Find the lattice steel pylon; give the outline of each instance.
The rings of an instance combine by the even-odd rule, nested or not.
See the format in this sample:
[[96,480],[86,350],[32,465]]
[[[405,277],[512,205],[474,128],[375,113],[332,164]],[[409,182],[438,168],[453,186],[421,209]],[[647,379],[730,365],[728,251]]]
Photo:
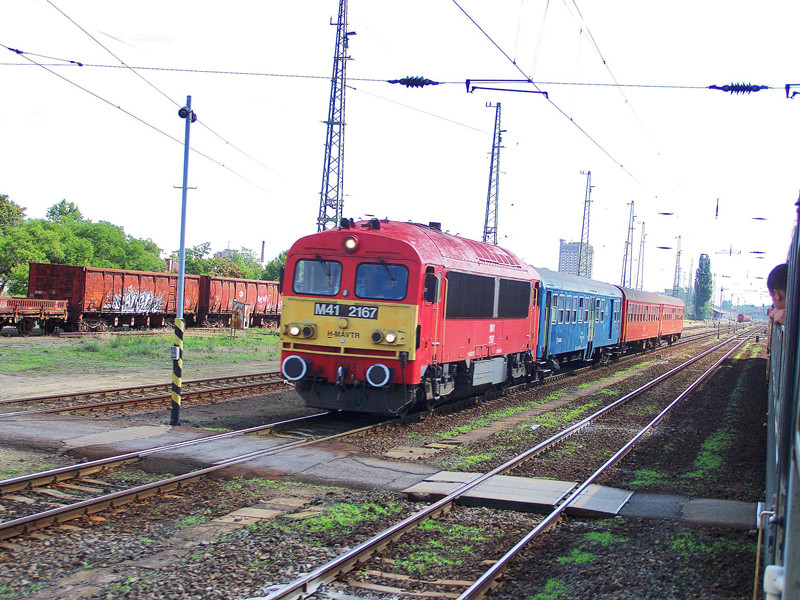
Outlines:
[[681,236],[678,236],[677,241],[678,239],[677,249],[675,271],[672,296],[674,297],[678,297],[679,290],[680,286],[680,269],[681,247]]
[[581,237],[579,249],[578,266],[578,276],[588,278],[592,275],[589,263],[589,236],[590,216],[591,194],[592,185],[591,184],[591,171],[586,172],[587,177]]
[[[498,214],[499,192],[499,172],[500,152],[502,140],[502,134],[505,130],[501,130],[501,103],[498,102],[495,106],[496,110],[492,150],[491,157],[489,180],[485,218],[482,242],[496,245],[498,241]],[[491,104],[487,103],[486,107],[491,107]]]
[[629,203],[631,207],[629,220],[628,233],[625,244],[625,248],[622,266],[621,286],[626,287],[631,287],[632,273],[632,262],[633,264],[632,254],[634,223],[635,218],[634,209],[634,200]]
[[340,0],[338,14],[335,52],[334,56],[328,117],[325,123],[327,127],[319,213],[317,221],[317,232],[338,226],[342,218],[343,194],[345,111],[346,67],[348,59],[348,38],[352,33],[347,31],[347,0]]

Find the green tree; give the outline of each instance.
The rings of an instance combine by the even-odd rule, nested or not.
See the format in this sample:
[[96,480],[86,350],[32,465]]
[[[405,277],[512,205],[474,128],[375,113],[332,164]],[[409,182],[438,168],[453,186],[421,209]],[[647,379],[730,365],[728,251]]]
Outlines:
[[710,260],[708,254],[701,254],[696,272],[694,291],[695,309],[697,318],[704,320],[711,318],[713,311],[711,304],[711,300],[713,288]]
[[288,250],[285,250],[266,264],[263,277],[266,280],[274,281],[279,279],[281,269],[285,267]]
[[51,221],[64,224],[72,222],[73,223],[79,222],[83,220],[82,214],[77,206],[71,202],[68,203],[64,198],[62,201],[50,207],[47,211],[46,218]]
[[25,209],[14,202],[6,195],[0,193],[0,233],[11,227],[17,227],[24,222],[24,217]]

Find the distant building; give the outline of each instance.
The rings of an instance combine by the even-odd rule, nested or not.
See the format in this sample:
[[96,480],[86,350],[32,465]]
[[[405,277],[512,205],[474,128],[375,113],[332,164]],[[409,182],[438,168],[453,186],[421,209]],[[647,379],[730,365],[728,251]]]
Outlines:
[[[578,268],[581,242],[571,242],[567,243],[564,239],[560,239],[560,245],[558,271],[564,273],[578,276]],[[593,248],[590,244],[588,247],[588,277],[591,278],[593,270]]]
[[222,258],[227,258],[232,256],[238,253],[237,251],[229,248],[224,250],[216,252],[214,256]]

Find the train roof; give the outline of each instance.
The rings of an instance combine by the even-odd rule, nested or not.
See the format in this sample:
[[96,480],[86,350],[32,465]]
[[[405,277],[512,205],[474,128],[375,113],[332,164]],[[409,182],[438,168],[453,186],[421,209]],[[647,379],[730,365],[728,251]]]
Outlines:
[[384,240],[381,252],[371,249],[363,253],[364,259],[375,258],[381,255],[400,258],[405,254],[418,259],[422,264],[437,264],[449,269],[491,275],[538,280],[539,276],[535,269],[504,248],[456,236],[442,231],[435,225],[372,219],[368,221],[350,222],[347,227],[340,227],[301,238],[292,246],[291,253],[318,253],[322,250],[330,252],[342,253],[343,239],[353,234],[363,241],[373,236]]
[[539,273],[543,285],[555,287],[569,291],[591,294],[599,294],[621,298],[622,294],[617,286],[610,284],[587,278],[536,267],[536,271]]
[[678,298],[673,297],[668,295],[642,291],[624,287],[618,286],[621,289],[627,299],[637,302],[643,302],[657,304],[664,304],[674,306],[684,306],[684,302]]

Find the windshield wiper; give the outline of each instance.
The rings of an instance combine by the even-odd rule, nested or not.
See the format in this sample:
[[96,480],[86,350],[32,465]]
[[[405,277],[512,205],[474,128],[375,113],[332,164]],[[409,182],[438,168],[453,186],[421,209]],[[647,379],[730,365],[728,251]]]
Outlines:
[[384,259],[380,259],[379,261],[385,270],[392,284],[392,288],[396,287],[396,279],[395,277],[389,268]]

